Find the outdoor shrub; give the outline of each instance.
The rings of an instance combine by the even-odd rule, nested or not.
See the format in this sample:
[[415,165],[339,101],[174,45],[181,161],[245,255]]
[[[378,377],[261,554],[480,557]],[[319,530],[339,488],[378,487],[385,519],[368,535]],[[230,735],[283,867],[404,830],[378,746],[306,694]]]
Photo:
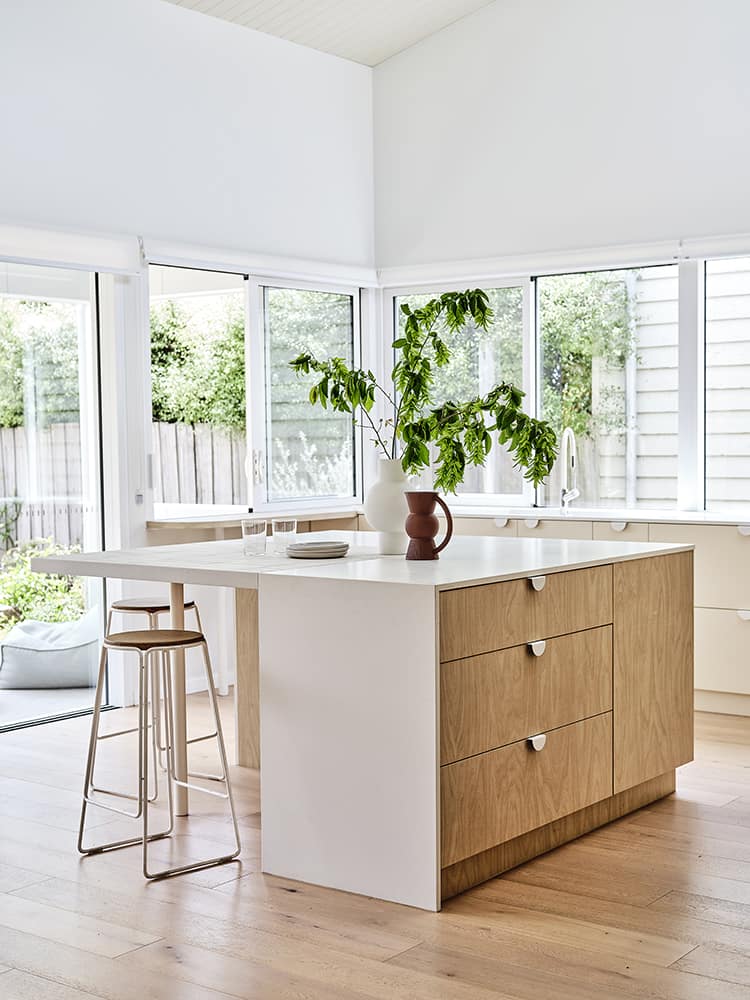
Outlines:
[[[61,546],[48,539],[41,539],[25,543],[7,552],[0,563],[0,605],[8,605],[18,609],[22,618],[51,622],[75,621],[84,614],[85,604],[82,579],[69,576],[61,576],[32,572],[30,564],[32,557],[62,554],[81,550],[74,547]],[[11,624],[7,622],[0,622],[0,629]]]

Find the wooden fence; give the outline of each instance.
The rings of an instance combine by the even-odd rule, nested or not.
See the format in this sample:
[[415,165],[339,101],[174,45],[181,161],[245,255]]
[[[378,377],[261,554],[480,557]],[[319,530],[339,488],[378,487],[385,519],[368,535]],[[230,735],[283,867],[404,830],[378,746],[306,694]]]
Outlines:
[[153,423],[153,453],[154,503],[216,504],[247,504],[247,483],[244,471],[246,448],[245,435],[201,425]]

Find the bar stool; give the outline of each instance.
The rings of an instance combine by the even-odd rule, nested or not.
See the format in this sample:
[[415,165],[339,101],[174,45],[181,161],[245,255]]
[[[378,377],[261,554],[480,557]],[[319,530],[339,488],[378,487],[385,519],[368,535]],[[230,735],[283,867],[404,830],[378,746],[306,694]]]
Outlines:
[[[205,637],[199,630],[156,629],[108,634],[103,641],[86,766],[78,844],[79,853],[86,855],[141,844],[143,874],[148,879],[161,878],[228,862],[239,856],[241,845],[212,670]],[[174,707],[170,696],[174,653],[201,647],[225,791],[218,791],[178,779],[175,772],[174,726]],[[95,787],[94,781],[97,747],[100,740],[99,728],[109,650],[138,654],[139,673],[138,732],[138,788],[137,795]],[[153,872],[149,865],[149,843],[170,836],[174,828],[174,789],[175,785],[227,800],[233,825],[235,846],[231,853]],[[169,822],[166,829],[155,833],[149,831],[149,808],[154,800],[149,791],[149,743],[153,743],[153,727],[149,721],[149,706],[158,693],[150,694],[149,688],[154,672],[159,673],[164,695],[166,773]],[[138,836],[88,847],[84,846],[85,819],[89,804],[130,818],[142,820],[142,834]],[[100,800],[102,795],[135,801],[136,807],[133,811]]]
[[[141,598],[127,598],[115,600],[110,606],[107,619],[106,634],[111,634],[113,614],[117,614],[126,617],[132,615],[147,617],[149,630],[159,628],[161,615],[170,613],[170,601],[161,597],[148,596]],[[152,714],[152,722],[155,745],[158,750],[159,765],[165,770],[164,760],[165,746],[162,740],[162,725],[161,714],[158,708],[160,704],[159,689],[160,683],[158,670],[153,670],[152,675],[152,687],[156,695],[153,699],[153,705],[156,709]],[[197,631],[203,633],[201,618],[196,601],[191,599],[184,602],[184,612],[193,612]],[[190,772],[188,777],[224,782],[226,774],[209,774],[198,772]],[[216,732],[211,733],[191,738],[187,741],[188,745],[216,738]],[[117,735],[125,735],[136,730],[130,729],[107,735],[99,738],[110,738]],[[158,786],[154,793],[154,801],[158,796]],[[153,766],[156,767],[156,755]]]

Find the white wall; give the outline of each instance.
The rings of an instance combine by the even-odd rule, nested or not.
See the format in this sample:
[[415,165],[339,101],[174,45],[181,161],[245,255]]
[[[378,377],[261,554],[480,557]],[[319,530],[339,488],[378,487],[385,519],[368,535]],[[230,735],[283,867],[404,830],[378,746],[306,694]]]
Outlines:
[[0,33],[0,120],[2,124],[2,153],[0,157],[0,220],[107,233],[140,234],[171,241],[355,265],[372,265],[372,149],[371,72],[364,67],[156,0],[3,0]]
[[747,58],[750,6],[745,0],[499,0],[380,65],[375,71],[376,261],[382,267],[734,233],[750,231],[750,200],[747,196],[747,164],[750,159],[750,78]]

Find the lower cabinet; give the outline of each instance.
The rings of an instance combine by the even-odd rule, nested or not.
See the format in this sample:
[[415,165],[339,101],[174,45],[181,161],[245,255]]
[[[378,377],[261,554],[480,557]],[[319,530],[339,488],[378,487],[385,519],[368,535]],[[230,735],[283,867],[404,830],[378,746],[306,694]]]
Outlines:
[[695,608],[695,688],[699,690],[744,695],[750,695],[750,610],[742,611],[708,608]]
[[441,869],[448,870],[442,894],[462,889],[674,790],[674,769],[693,757],[693,553],[684,551],[525,579],[446,591],[441,594],[440,617]]

